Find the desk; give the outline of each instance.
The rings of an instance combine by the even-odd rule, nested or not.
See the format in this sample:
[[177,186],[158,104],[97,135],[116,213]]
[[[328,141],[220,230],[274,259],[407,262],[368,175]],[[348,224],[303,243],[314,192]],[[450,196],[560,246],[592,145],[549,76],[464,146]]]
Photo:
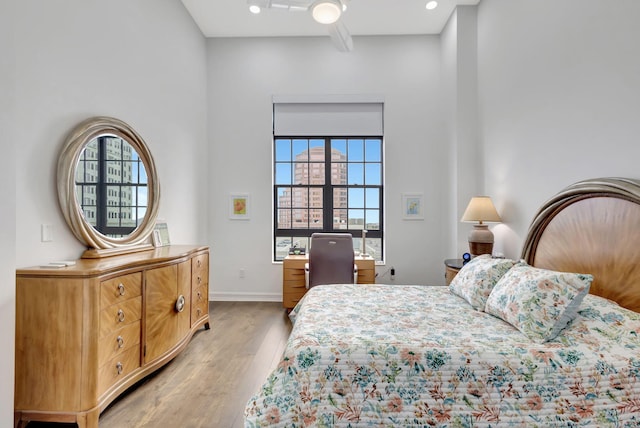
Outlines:
[[[304,295],[307,290],[305,286],[305,276],[304,267],[308,260],[308,255],[287,255],[283,261],[283,308],[292,309]],[[355,263],[358,268],[358,284],[371,284],[375,283],[375,260],[370,257],[364,258],[359,256],[355,258]]]

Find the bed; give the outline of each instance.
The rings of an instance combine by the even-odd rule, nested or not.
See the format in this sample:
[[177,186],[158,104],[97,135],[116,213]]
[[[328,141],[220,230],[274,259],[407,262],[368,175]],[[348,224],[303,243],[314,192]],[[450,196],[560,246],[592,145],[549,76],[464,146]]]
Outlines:
[[476,258],[461,270],[450,286],[396,285],[337,285],[313,287],[290,314],[294,327],[280,363],[245,408],[245,427],[376,427],[415,426],[454,427],[548,426],[640,427],[640,185],[640,181],[617,178],[585,180],[568,187],[546,202],[533,219],[523,246],[522,260]]

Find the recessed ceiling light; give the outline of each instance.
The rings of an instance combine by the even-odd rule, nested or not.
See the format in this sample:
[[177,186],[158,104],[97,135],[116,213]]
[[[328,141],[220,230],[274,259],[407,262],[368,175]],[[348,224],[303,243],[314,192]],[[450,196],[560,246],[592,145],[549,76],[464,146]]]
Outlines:
[[250,12],[256,14],[260,13],[261,10],[259,6],[255,5],[251,5],[249,8]]
[[431,10],[435,9],[438,5],[438,2],[433,0],[426,3],[426,8],[427,10]]

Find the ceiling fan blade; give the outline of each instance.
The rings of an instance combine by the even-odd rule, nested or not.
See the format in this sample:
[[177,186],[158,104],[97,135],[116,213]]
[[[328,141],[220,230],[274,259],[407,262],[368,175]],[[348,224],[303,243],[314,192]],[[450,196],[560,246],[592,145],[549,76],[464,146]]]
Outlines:
[[268,0],[268,7],[271,8],[282,9],[286,9],[292,11],[307,11],[312,4],[312,0]]
[[349,52],[353,50],[353,41],[351,36],[343,21],[341,19],[333,23],[328,25],[328,29],[329,35],[332,40],[334,44],[338,49],[343,52]]

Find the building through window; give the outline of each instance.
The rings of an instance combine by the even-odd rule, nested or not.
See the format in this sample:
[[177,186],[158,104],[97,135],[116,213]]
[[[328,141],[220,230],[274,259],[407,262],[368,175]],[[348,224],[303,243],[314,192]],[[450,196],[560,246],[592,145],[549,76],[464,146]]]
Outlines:
[[383,215],[382,137],[274,137],[274,260],[282,260],[288,253],[290,247],[295,246],[308,248],[310,235],[317,232],[350,233],[354,236],[354,250],[362,250],[362,230],[367,229],[365,252],[378,260],[383,260]]
[[79,159],[76,171],[76,197],[83,210],[83,214],[87,222],[104,235],[114,237],[127,236],[137,228],[146,214],[148,180],[144,166],[139,156],[130,144],[119,137],[108,135],[102,135],[90,141],[84,149]]

